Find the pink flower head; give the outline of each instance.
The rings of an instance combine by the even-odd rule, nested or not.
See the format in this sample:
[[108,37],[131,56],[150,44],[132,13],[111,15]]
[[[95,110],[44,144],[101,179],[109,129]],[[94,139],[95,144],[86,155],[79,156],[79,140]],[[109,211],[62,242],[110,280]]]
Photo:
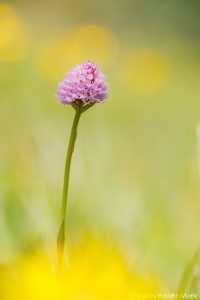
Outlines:
[[92,62],[88,61],[76,66],[70,71],[66,74],[66,78],[59,84],[57,95],[56,95],[59,99],[61,103],[67,104],[71,104],[77,100],[85,102],[83,103],[94,102],[92,103],[99,102],[103,102],[108,96],[108,86],[105,80],[105,78],[98,65]]

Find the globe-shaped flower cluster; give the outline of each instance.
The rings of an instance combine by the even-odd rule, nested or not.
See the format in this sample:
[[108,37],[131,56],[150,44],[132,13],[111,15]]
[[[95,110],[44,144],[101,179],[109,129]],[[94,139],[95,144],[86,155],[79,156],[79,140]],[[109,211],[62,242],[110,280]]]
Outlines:
[[76,66],[70,71],[66,74],[66,78],[59,84],[57,95],[61,103],[68,104],[73,104],[76,100],[81,101],[85,103],[92,102],[90,103],[100,102],[104,102],[108,95],[108,86],[105,80],[105,78],[98,65],[90,61],[88,61]]

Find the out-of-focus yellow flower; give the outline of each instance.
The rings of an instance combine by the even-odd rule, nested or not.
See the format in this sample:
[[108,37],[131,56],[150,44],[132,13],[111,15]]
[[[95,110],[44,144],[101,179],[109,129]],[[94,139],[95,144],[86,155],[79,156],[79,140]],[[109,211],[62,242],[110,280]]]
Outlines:
[[9,300],[59,300],[106,300],[110,299],[121,300],[135,299],[135,295],[151,295],[156,293],[157,289],[156,284],[154,280],[149,280],[135,276],[128,270],[127,265],[120,254],[116,250],[107,248],[102,242],[90,242],[73,249],[70,254],[70,264],[66,270],[65,274],[61,277],[56,276],[51,270],[46,260],[40,256],[27,259],[17,265],[15,270],[12,274],[12,278],[6,280],[4,286],[4,295],[2,299]]
[[151,94],[158,91],[163,87],[166,82],[168,78],[169,72],[169,67],[164,57],[163,58],[160,54],[153,50],[145,49],[141,49],[143,50],[132,51],[126,56],[121,66],[120,72],[120,76],[123,83],[128,89],[142,95]]
[[0,62],[13,62],[21,60],[26,56],[27,51],[27,47],[28,37],[27,28],[23,22],[18,18],[14,10],[11,6],[7,4],[1,3],[0,6]]
[[61,280],[53,273],[51,269],[48,261],[45,256],[41,255],[36,256],[28,257],[22,260],[12,267],[10,277],[6,277],[3,284],[3,294],[1,297],[6,300],[42,300],[42,299],[55,300],[53,299],[59,300],[63,299],[63,285]]
[[97,25],[85,25],[72,29],[67,35],[60,38],[51,39],[44,44],[39,50],[37,58],[37,65],[44,76],[48,79],[57,80],[69,69],[75,64],[80,63],[86,60],[91,60],[96,62],[102,66],[106,67],[112,63],[114,59],[117,52],[118,46],[117,40],[113,32],[109,29],[103,26]]

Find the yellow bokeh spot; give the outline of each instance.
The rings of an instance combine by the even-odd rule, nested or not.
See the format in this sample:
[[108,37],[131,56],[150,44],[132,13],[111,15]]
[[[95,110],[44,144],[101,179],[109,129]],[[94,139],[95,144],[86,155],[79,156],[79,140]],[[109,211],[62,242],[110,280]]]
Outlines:
[[79,45],[80,49],[80,53],[77,55],[80,55],[80,60],[85,60],[89,58],[104,66],[110,65],[110,64],[115,56],[117,48],[117,42],[116,38],[111,30],[103,26],[91,25],[86,25],[72,30],[69,37],[71,41],[76,41]]
[[0,3],[0,18],[1,18],[8,15],[13,15],[15,14],[13,9],[9,4],[5,3]]
[[[17,299],[24,300],[42,300],[46,299],[51,300],[62,300],[64,295],[63,288],[63,283],[61,279],[53,273],[46,257],[41,255],[42,256],[37,256],[29,257],[17,263],[15,266],[14,272],[12,272],[16,275],[9,280],[8,277],[4,285],[4,294],[6,299],[11,300]],[[10,284],[12,285],[12,289],[9,288]]]
[[135,51],[130,52],[125,58],[122,64],[120,71],[120,76],[123,83],[126,87],[128,89],[142,95],[154,93],[158,91],[163,87],[167,80],[169,75],[169,67],[165,59],[160,54],[153,50],[144,49]]
[[155,294],[158,290],[156,280],[151,278],[150,280],[134,275],[128,268],[123,256],[114,248],[109,248],[102,242],[88,241],[75,248],[72,248],[69,257],[70,262],[64,273],[61,277],[55,274],[52,270],[48,262],[44,256],[35,256],[26,258],[18,263],[12,270],[10,278],[7,275],[4,283],[1,279],[3,283],[4,298],[10,300],[42,300],[46,299],[51,300],[107,300],[113,299],[118,300],[127,299],[134,299],[134,295],[139,294]]
[[114,60],[117,53],[118,45],[117,40],[113,32],[109,29],[103,26],[97,25],[85,25],[72,29],[67,35],[60,38],[51,39],[44,44],[39,50],[37,57],[37,65],[39,69],[42,73],[47,79],[56,80],[60,79],[65,73],[65,72],[76,64],[88,60],[92,60],[99,64],[103,67],[109,66]]
[[2,3],[0,6],[0,62],[13,62],[21,60],[26,56],[27,50],[28,38],[28,34],[27,29],[25,25],[17,16],[14,10],[11,6]]

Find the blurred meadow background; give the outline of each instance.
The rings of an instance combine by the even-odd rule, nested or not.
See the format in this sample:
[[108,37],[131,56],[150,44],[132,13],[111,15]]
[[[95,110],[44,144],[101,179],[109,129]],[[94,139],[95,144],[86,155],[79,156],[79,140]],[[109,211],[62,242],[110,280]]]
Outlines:
[[158,278],[170,290],[176,290],[186,267],[199,247],[200,239],[200,191],[199,187],[200,157],[200,81],[200,0],[103,0],[99,1],[85,0],[29,1],[19,0],[15,1],[0,2],[0,136],[1,140],[0,153],[0,263],[4,266],[22,255],[33,252],[40,247],[49,249],[55,246],[59,222],[64,167],[67,145],[74,112],[72,108],[60,104],[55,97],[58,83],[74,65],[88,59],[97,62],[105,73],[111,95],[105,103],[96,105],[82,116],[72,164],[69,193],[67,230],[68,248],[83,242],[89,237],[103,240],[107,245],[114,244],[123,254],[129,266],[136,274]]

